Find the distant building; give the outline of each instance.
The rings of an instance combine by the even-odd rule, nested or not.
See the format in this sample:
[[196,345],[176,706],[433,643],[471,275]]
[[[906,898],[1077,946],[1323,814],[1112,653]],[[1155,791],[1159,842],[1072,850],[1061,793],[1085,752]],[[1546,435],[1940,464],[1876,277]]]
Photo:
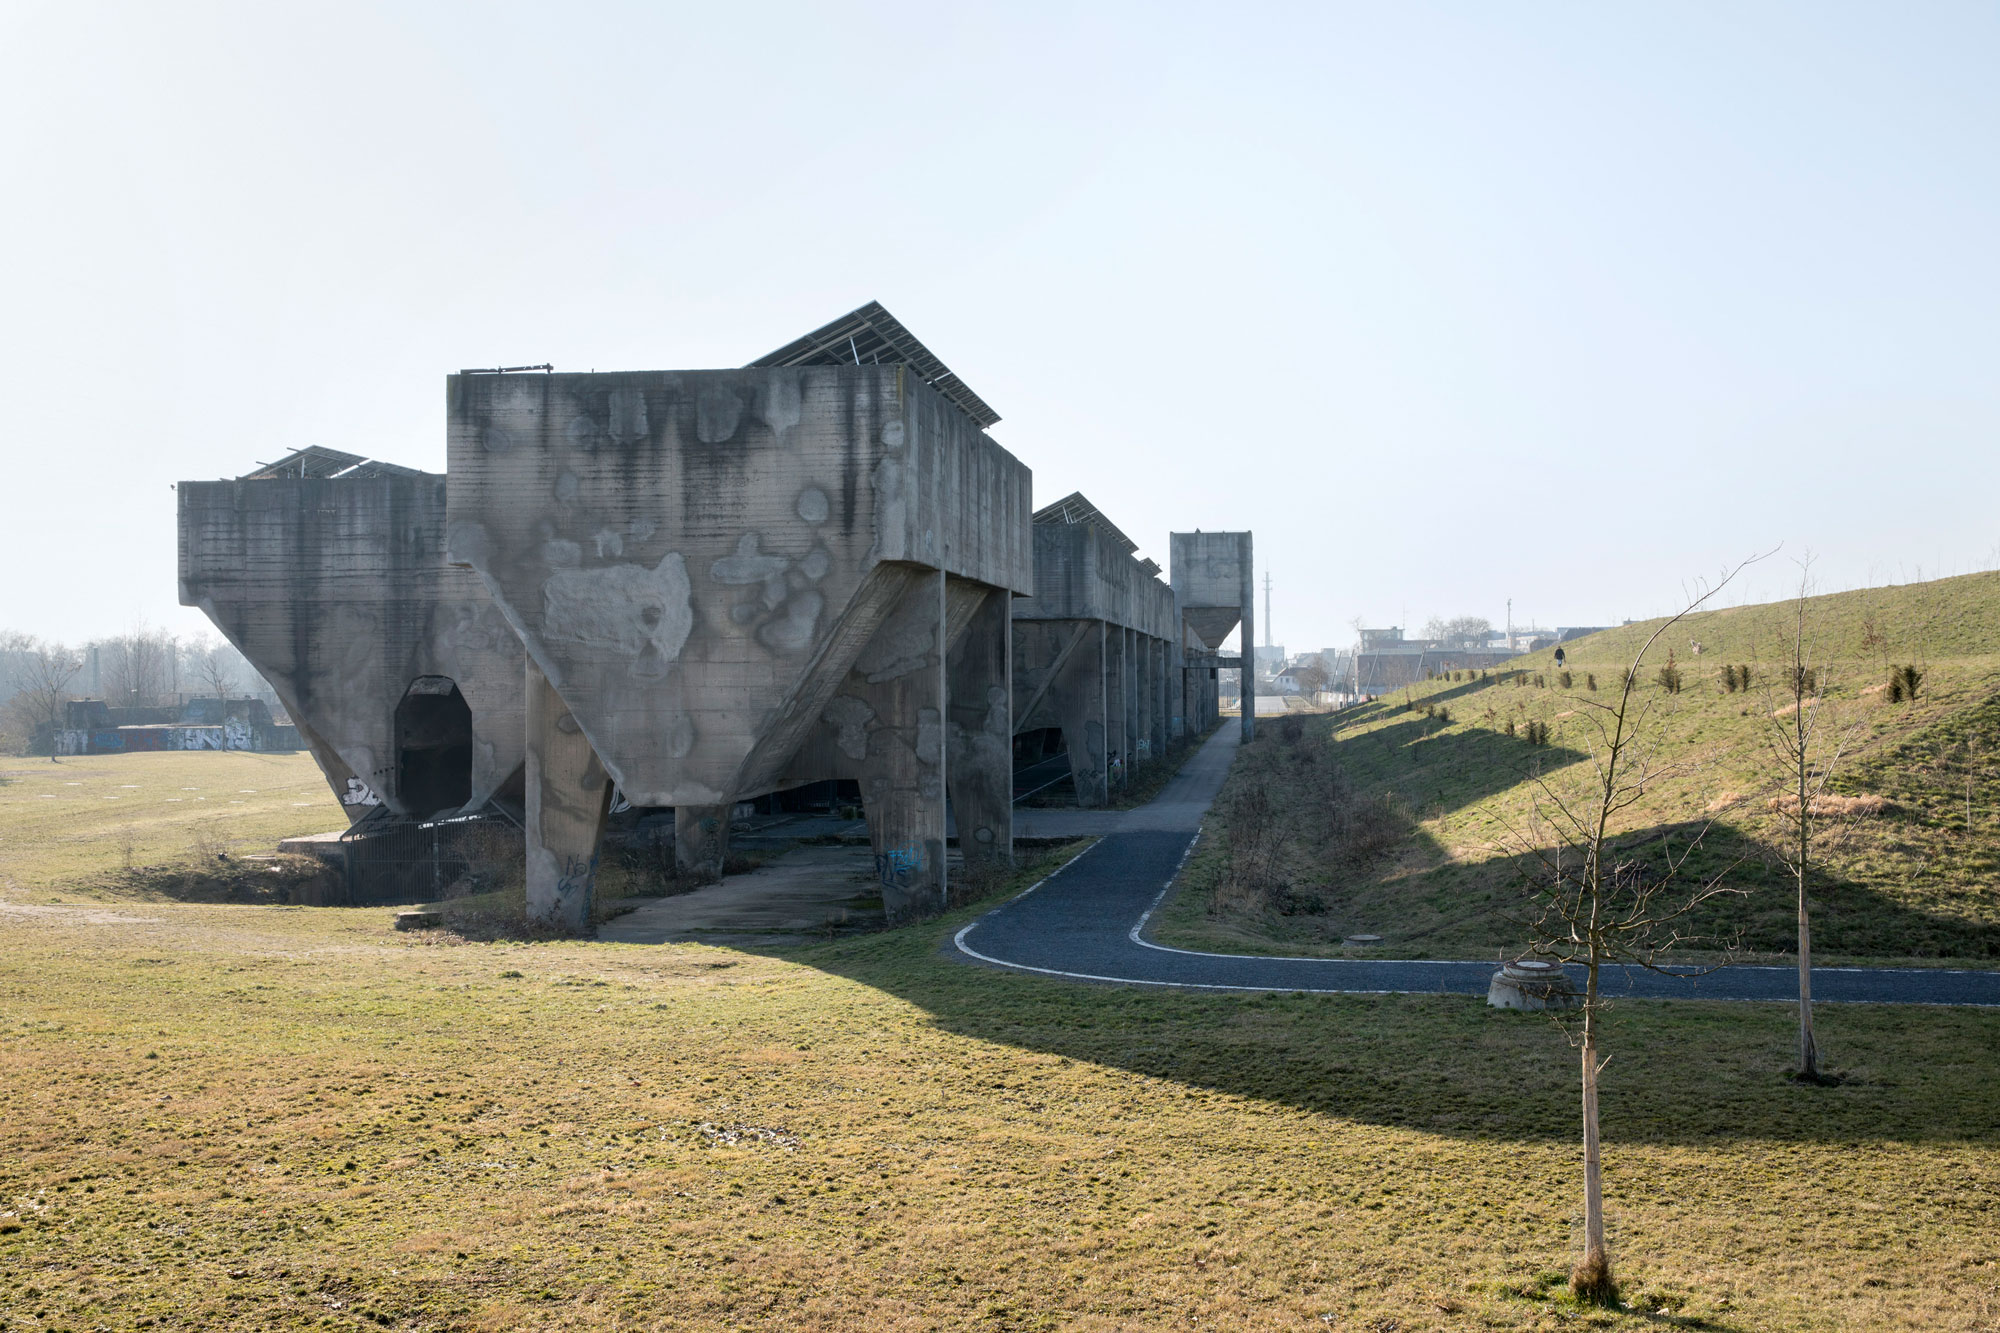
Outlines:
[[1351,654],[1336,655],[1340,669],[1329,678],[1336,690],[1356,696],[1380,695],[1451,671],[1490,669],[1514,655],[1505,647],[1504,635],[1498,645],[1472,646],[1447,646],[1437,641],[1406,638],[1401,627],[1361,628],[1359,640]]
[[1380,695],[1451,671],[1491,669],[1507,661],[1512,655],[1504,650],[1454,649],[1437,648],[1425,642],[1406,642],[1401,645],[1355,654],[1350,692],[1361,695]]
[[291,751],[301,748],[300,734],[292,724],[276,720],[263,700],[252,697],[225,699],[205,697],[166,707],[142,708],[113,708],[101,699],[66,700],[58,726],[42,725],[35,738],[36,751],[61,756],[167,750]]

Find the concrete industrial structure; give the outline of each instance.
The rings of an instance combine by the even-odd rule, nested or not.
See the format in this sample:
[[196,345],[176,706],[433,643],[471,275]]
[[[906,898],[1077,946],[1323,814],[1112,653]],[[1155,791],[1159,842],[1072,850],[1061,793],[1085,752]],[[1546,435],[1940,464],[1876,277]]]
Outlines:
[[1080,496],[1033,514],[1028,470],[984,433],[998,416],[879,305],[868,305],[742,369],[592,374],[465,372],[448,377],[448,478],[313,449],[239,479],[181,485],[181,600],[201,607],[274,687],[337,792],[362,791],[407,821],[500,806],[525,826],[529,915],[565,930],[588,929],[599,846],[614,790],[634,805],[674,809],[676,863],[688,873],[719,873],[738,801],[832,778],[858,783],[887,910],[898,916],[946,904],[946,800],[967,860],[1012,856],[1012,735],[1032,724],[1063,728],[1081,803],[1103,803],[1109,780],[1214,716],[1214,651],[1240,614],[1249,641],[1249,534],[1176,534],[1174,587]]
[[235,480],[179,484],[180,601],[200,608],[274,690],[337,795],[356,809],[379,801],[397,815],[417,819],[485,804],[516,783],[523,756],[522,646],[476,575],[445,560],[446,478],[331,450],[308,449]]
[[[1255,585],[1252,534],[1245,532],[1199,532],[1171,534],[1171,584],[1179,620],[1198,647],[1186,654],[1184,679],[1192,678],[1195,688],[1195,715],[1205,724],[1215,717],[1216,671],[1225,668],[1238,668],[1241,679],[1241,732],[1243,741],[1255,739],[1255,670],[1247,667],[1255,641],[1254,624]],[[1240,655],[1231,659],[1219,655],[1228,633],[1240,627]]]
[[1158,565],[1135,557],[1137,547],[1078,492],[1033,514],[1033,596],[1014,602],[1013,731],[1060,729],[1069,759],[1077,804],[1088,809],[1106,805],[1111,790],[1127,784],[1132,768],[1164,754],[1169,739],[1184,724],[1172,675],[1180,666],[1172,590],[1158,578]]

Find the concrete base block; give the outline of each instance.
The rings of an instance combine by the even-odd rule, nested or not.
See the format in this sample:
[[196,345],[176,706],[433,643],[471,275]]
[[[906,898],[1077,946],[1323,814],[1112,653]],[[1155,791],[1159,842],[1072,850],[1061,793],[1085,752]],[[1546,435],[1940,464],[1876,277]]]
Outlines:
[[1491,1007],[1533,1011],[1574,1008],[1580,1001],[1566,973],[1558,963],[1526,960],[1507,964],[1493,975],[1489,988],[1488,1003]]

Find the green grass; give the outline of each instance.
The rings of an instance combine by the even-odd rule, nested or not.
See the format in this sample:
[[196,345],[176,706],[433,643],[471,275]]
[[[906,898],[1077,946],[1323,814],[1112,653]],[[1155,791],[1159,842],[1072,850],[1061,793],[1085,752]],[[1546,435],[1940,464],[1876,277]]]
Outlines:
[[[1489,680],[1432,681],[1330,719],[1305,719],[1302,743],[1286,747],[1271,726],[1242,754],[1220,807],[1247,783],[1263,783],[1282,804],[1294,840],[1282,872],[1296,890],[1290,906],[1316,897],[1321,910],[1284,912],[1226,891],[1227,818],[1216,816],[1180,896],[1161,917],[1160,938],[1192,946],[1295,952],[1335,951],[1346,934],[1377,933],[1402,956],[1485,957],[1522,948],[1522,830],[1532,830],[1537,775],[1559,787],[1582,778],[1592,737],[1586,700],[1609,700],[1650,624],[1613,629],[1570,646],[1571,689],[1563,690],[1546,653],[1525,662],[1525,686],[1498,672]],[[1989,966],[2000,962],[2000,686],[2000,574],[1816,598],[1811,609],[1828,680],[1829,725],[1851,735],[1850,751],[1831,784],[1838,793],[1886,795],[1894,808],[1837,832],[1814,890],[1815,955],[1823,962],[1894,960]],[[1779,779],[1764,739],[1787,695],[1774,691],[1789,603],[1706,612],[1678,627],[1641,672],[1641,699],[1656,711],[1659,758],[1689,764],[1689,772],[1659,784],[1618,826],[1624,838],[1669,833],[1683,841],[1715,818],[1691,869],[1726,874],[1748,897],[1721,901],[1701,924],[1761,955],[1783,956],[1794,942],[1792,889],[1770,852],[1781,823],[1767,805]],[[1328,843],[1326,810],[1311,803],[1315,767],[1341,769],[1359,799],[1380,802],[1402,831],[1392,848],[1358,862]],[[1890,705],[1878,689],[1891,663],[1919,662],[1928,674],[1916,701]],[[1669,697],[1652,678],[1671,646],[1684,675],[1684,691]],[[1719,680],[1723,664],[1751,666],[1753,688],[1731,694]],[[1527,744],[1528,721],[1551,728],[1547,747]],[[1422,710],[1448,709],[1449,723]]]
[[1999,1013],[1828,1006],[1821,1034],[1849,1081],[1805,1090],[1783,1080],[1791,1023],[1782,1007],[1634,1003],[1611,1013],[1604,1113],[1613,1249],[1633,1310],[1582,1312],[1559,1295],[1577,1214],[1574,1055],[1550,1023],[1455,997],[1213,997],[1069,984],[951,962],[939,947],[969,917],[766,956],[694,945],[478,944],[391,932],[387,910],[0,904],[0,1079],[9,1092],[1,1143],[0,1301],[7,1328],[796,1329],[1982,1329],[2000,1313]]
[[282,838],[347,827],[348,820],[307,753],[160,752],[80,757],[0,759],[0,886],[20,890],[85,890],[117,871],[214,859],[215,852],[272,851]]

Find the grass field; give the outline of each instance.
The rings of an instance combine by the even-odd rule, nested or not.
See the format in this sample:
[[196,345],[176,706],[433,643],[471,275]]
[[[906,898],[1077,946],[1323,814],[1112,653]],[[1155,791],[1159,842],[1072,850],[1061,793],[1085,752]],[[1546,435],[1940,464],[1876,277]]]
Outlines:
[[[2000,1012],[1823,1005],[1819,1038],[1839,1087],[1789,1083],[1794,1018],[1786,1006],[1632,1002],[1609,1012],[1603,1113],[1609,1220],[1626,1309],[1583,1310],[1563,1294],[1579,1214],[1575,1054],[1552,1023],[1459,997],[1200,995],[1081,985],[961,964],[944,947],[976,909],[882,934],[765,952],[396,934],[388,911],[119,901],[113,870],[231,843],[246,851],[340,819],[304,757],[180,755],[10,764],[0,825],[0,1328],[513,1330],[1343,1329],[1379,1333],[1483,1329],[1994,1330],[2000,1311]],[[1422,947],[1468,943],[1479,924],[1457,877],[1495,869],[1472,823],[1497,792],[1475,762],[1497,743],[1483,710],[1564,721],[1554,689],[1437,682],[1459,721],[1377,711],[1306,720],[1295,745],[1266,732],[1235,775],[1338,761],[1411,803],[1405,843],[1369,883]],[[1956,794],[1914,759],[1993,696],[1972,653],[1929,659],[1937,689],[1874,733],[1853,780],[1897,789],[1904,809]],[[1922,877],[1867,876],[1909,854],[1860,838],[1843,873],[1881,904],[1881,928],[1941,916],[1939,940],[1978,938],[1982,910],[1958,880],[1921,899]],[[1674,724],[1713,729],[1711,774],[1728,781],[1739,717],[1690,687]],[[1232,930],[1274,948],[1271,921],[1208,918],[1190,893],[1182,930]],[[1991,806],[1975,805],[1970,865]]]
[[[1537,776],[1561,786],[1587,769],[1589,700],[1609,700],[1649,625],[1633,625],[1579,641],[1571,647],[1567,689],[1544,653],[1520,676],[1430,681],[1331,719],[1305,719],[1301,743],[1288,747],[1272,724],[1242,756],[1183,893],[1161,920],[1162,939],[1195,946],[1312,952],[1337,950],[1344,935],[1373,932],[1400,956],[1492,956],[1521,949],[1521,830],[1531,828]],[[1849,740],[1832,789],[1888,798],[1888,811],[1830,831],[1824,875],[1815,882],[1814,935],[1820,961],[1910,960],[1991,967],[2000,956],[2000,575],[1984,574],[1907,587],[1832,595],[1812,603],[1830,728]],[[1761,955],[1782,955],[1793,947],[1792,890],[1769,850],[1781,823],[1767,806],[1777,778],[1764,738],[1790,695],[1776,689],[1786,603],[1700,614],[1678,628],[1641,673],[1641,696],[1659,718],[1655,756],[1689,766],[1631,810],[1617,832],[1633,841],[1666,833],[1685,841],[1714,818],[1694,869],[1727,873],[1749,897],[1722,901],[1704,924]],[[1227,892],[1230,802],[1249,783],[1266,787],[1295,835],[1278,874],[1293,890],[1281,899]],[[1372,841],[1332,837],[1327,792],[1337,773],[1349,807],[1370,812]],[[1879,687],[1899,663],[1918,663],[1926,674],[1917,700],[1892,704]],[[1684,689],[1669,696],[1652,676],[1673,646]],[[1723,665],[1750,667],[1752,688],[1731,693],[1720,679]],[[1548,745],[1529,744],[1529,721],[1549,727]]]
[[1207,997],[1086,987],[963,966],[938,952],[955,919],[768,956],[691,945],[475,944],[391,932],[386,910],[32,903],[0,906],[0,1210],[0,1316],[7,1328],[788,1329],[1991,1329],[2000,1318],[2000,1014],[1829,1006],[1821,1032],[1850,1081],[1806,1090],[1783,1081],[1791,1018],[1781,1007],[1638,1003],[1613,1011],[1604,1111],[1612,1236],[1633,1310],[1583,1312],[1560,1293],[1577,1207],[1573,1054],[1550,1023],[1456,998]]
[[216,852],[270,852],[282,838],[346,827],[348,820],[307,753],[159,752],[60,758],[0,758],[0,887],[18,890],[82,889],[117,870],[214,857]]

